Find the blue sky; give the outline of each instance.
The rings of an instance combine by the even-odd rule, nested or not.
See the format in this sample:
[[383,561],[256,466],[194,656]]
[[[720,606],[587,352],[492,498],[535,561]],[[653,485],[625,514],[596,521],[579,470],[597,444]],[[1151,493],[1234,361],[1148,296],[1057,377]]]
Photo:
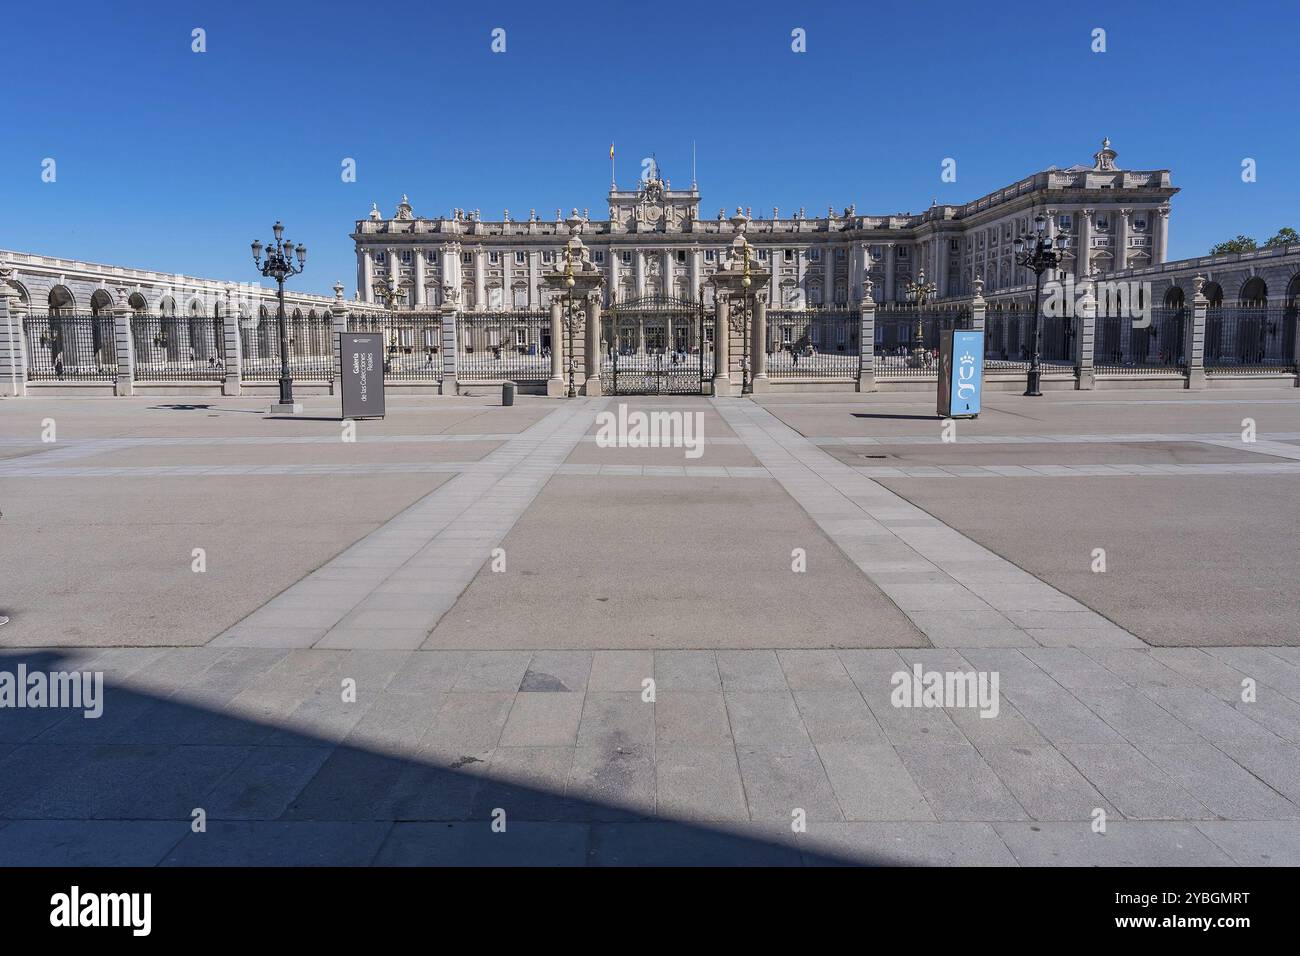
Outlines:
[[[704,212],[748,204],[756,215],[855,204],[860,212],[919,211],[932,201],[964,202],[1046,166],[1089,161],[1103,134],[1112,138],[1122,168],[1170,168],[1179,187],[1171,223],[1171,258],[1203,254],[1213,242],[1245,232],[1263,242],[1284,224],[1300,228],[1295,103],[1300,67],[1295,45],[1300,9],[1297,2],[1025,4],[891,2],[495,3],[112,3],[12,4],[6,13],[6,96],[0,138],[0,247],[243,281],[256,280],[247,246],[278,218],[312,253],[298,288],[325,293],[336,279],[355,286],[351,226],[376,200],[387,215],[405,191],[420,215],[479,207],[486,218],[587,207],[601,216],[609,178],[608,145],[616,141],[619,182],[634,184],[642,158],[654,152],[673,185],[687,185],[694,139]],[[41,182],[41,163],[47,156],[57,161],[57,182]],[[940,182],[943,158],[957,159],[957,182]],[[207,53],[190,52],[194,27],[207,30]],[[357,183],[340,181],[343,158],[357,160]],[[1244,157],[1258,161],[1258,182],[1240,180]],[[1091,32],[1106,29],[1107,53],[1091,53]],[[790,51],[794,28],[807,30],[807,53]],[[506,53],[491,52],[491,30],[506,29]],[[267,10],[285,11],[274,25],[262,18]]]

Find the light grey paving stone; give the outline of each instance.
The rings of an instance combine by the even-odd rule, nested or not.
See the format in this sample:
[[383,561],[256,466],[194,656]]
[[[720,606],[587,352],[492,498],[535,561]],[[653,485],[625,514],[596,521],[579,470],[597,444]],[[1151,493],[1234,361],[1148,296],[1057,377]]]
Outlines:
[[1192,823],[1112,821],[1104,834],[1092,833],[1091,823],[995,823],[994,828],[1020,864],[1028,866],[1160,866],[1173,867],[1196,866],[1231,866],[1233,860]]
[[747,691],[726,693],[725,700],[733,737],[738,747],[794,748],[811,746],[811,742],[795,702],[789,691]]
[[207,811],[209,820],[272,820],[281,816],[318,772],[332,751],[327,747],[281,747],[253,747],[242,762],[218,781],[194,803]]
[[1211,821],[1197,824],[1198,829],[1237,864],[1244,866],[1300,866],[1300,823],[1292,821]]
[[967,743],[967,738],[942,708],[917,707],[895,707],[888,692],[877,691],[873,693],[863,693],[868,705],[889,742],[897,746],[913,744],[929,745],[934,744],[963,745]]
[[840,820],[844,818],[817,751],[811,744],[780,749],[738,746],[737,754],[751,820],[790,825],[796,810],[802,810],[806,820]]
[[1300,807],[1288,800],[1212,745],[1202,740],[1192,744],[1160,743],[1140,748],[1148,758],[1217,816],[1233,820],[1284,819],[1300,819]]
[[[321,680],[284,721],[284,726],[267,738],[266,743],[272,746],[283,742],[296,743],[300,735],[309,735],[327,741],[342,741],[380,697],[384,689],[409,655],[405,652],[381,651],[350,651],[340,662],[337,672]],[[354,681],[355,700],[343,700],[343,681]]]
[[492,750],[497,744],[510,712],[515,696],[514,692],[448,692],[431,726],[419,742],[422,750],[443,754],[474,754]]
[[1278,740],[1270,743],[1250,742],[1224,743],[1219,746],[1232,759],[1293,803],[1300,805],[1300,746],[1284,741]]
[[1276,692],[1272,687],[1264,687],[1259,690],[1259,697],[1253,702],[1235,701],[1229,704],[1233,709],[1266,728],[1279,737],[1293,743],[1300,743],[1300,705]]
[[1192,744],[1204,741],[1201,735],[1134,688],[1127,688],[1117,691],[1102,691],[1082,690],[1077,692],[1080,701],[1128,741],[1144,751],[1151,746],[1164,743],[1179,744]]
[[733,742],[725,700],[721,692],[685,691],[659,691],[654,706],[656,747],[692,747],[696,748],[731,747]]
[[865,697],[883,690],[887,692],[892,688],[891,679],[894,674],[906,669],[902,658],[896,650],[882,649],[842,649],[837,652],[841,662],[860,691]]
[[1028,818],[1026,812],[972,745],[924,744],[896,747],[898,754],[939,820],[964,821],[1021,820]]
[[808,832],[801,835],[798,845],[805,850],[805,864],[822,865],[829,861],[839,861],[847,864],[885,866],[1016,866],[1015,858],[989,823],[886,822],[882,823],[845,822],[818,822],[810,825]]
[[210,821],[206,833],[189,832],[167,856],[163,865],[176,866],[365,866],[372,862],[392,827],[392,823],[343,821],[327,822],[238,822]]
[[448,824],[418,823],[397,823],[392,829],[374,861],[379,866],[580,866],[587,862],[588,828],[585,824],[558,822],[521,822],[507,825],[505,832],[493,832],[489,820]]
[[604,650],[594,652],[588,690],[594,692],[641,692],[645,679],[652,679],[655,673],[654,652],[646,650],[640,651],[624,651]]
[[733,746],[689,746],[660,744],[656,748],[655,772],[657,789],[657,811],[660,816],[681,820],[749,820],[749,815],[735,751]]
[[845,819],[857,821],[912,820],[933,821],[935,817],[919,788],[891,745],[854,742],[833,742],[820,744],[816,747]]
[[1153,687],[1180,687],[1195,686],[1189,678],[1161,662],[1151,649],[1088,648],[1083,652],[1129,685],[1142,688]]
[[600,746],[576,748],[568,785],[568,794],[572,804],[571,817],[585,821],[647,817],[654,814],[656,799],[655,761],[649,745],[638,745],[621,749]]
[[660,650],[655,652],[655,678],[658,691],[721,691],[721,680],[714,651],[708,650]]
[[469,655],[468,651],[430,650],[413,652],[389,683],[388,690],[395,693],[421,693],[451,690],[459,676]]
[[533,655],[530,651],[474,651],[469,653],[452,689],[456,691],[507,691],[512,693],[517,691]]
[[517,694],[499,741],[499,747],[571,747],[576,745],[579,724],[583,711],[584,695],[580,693],[522,692]]
[[1118,733],[1061,686],[1050,680],[1024,680],[1017,678],[1004,678],[1000,683],[1000,690],[1029,722],[1052,743],[1058,746],[1068,742],[1114,744],[1121,743],[1123,739]]
[[1108,627],[1026,627],[1024,632],[1038,644],[1045,647],[1096,648],[1121,648],[1140,649],[1147,646],[1143,641],[1120,628],[1112,625]]
[[966,739],[978,748],[991,745],[1029,748],[1049,746],[1048,741],[1015,707],[1010,701],[1000,695],[997,716],[984,717],[978,708],[946,708],[945,713]]
[[1215,697],[1228,700],[1239,700],[1242,689],[1241,682],[1245,675],[1199,648],[1154,648],[1148,653],[1161,663],[1186,677],[1192,686],[1200,687]]
[[833,691],[854,690],[854,684],[834,650],[783,650],[776,653],[789,688],[794,691]]
[[850,683],[848,690],[800,690],[794,692],[795,702],[807,733],[816,745],[849,741],[864,743],[885,743],[888,739],[858,690]]
[[728,650],[717,652],[716,659],[724,690],[728,692],[771,691],[783,691],[787,689],[785,675],[775,651],[767,650]]
[[601,749],[611,752],[643,747],[653,748],[655,737],[655,705],[642,700],[640,693],[591,692],[587,693],[582,710],[576,741],[578,748]]
[[1207,739],[1222,747],[1255,744],[1269,746],[1281,740],[1273,732],[1204,690],[1192,688],[1149,688],[1144,692],[1160,706]]
[[101,819],[184,819],[198,805],[196,797],[240,765],[250,752],[248,747],[182,745],[159,750],[137,766],[133,760],[124,761],[134,772],[117,773],[117,767],[103,766],[103,776],[96,783],[91,803],[91,816]]
[[411,755],[416,752],[421,737],[434,722],[444,700],[444,693],[437,691],[418,693],[397,693],[385,691],[352,728],[344,739],[345,744],[398,755]]
[[588,651],[539,651],[533,656],[519,688],[520,692],[585,692],[592,667],[592,653]]
[[1081,649],[1070,647],[1042,647],[1023,651],[1026,657],[1065,688],[1073,693],[1084,690],[1095,691],[1113,691],[1128,690],[1129,684],[1119,676],[1096,661]]
[[1231,647],[1206,647],[1206,653],[1224,662],[1247,676],[1255,678],[1259,683],[1276,689],[1293,701],[1300,701],[1300,667],[1293,666],[1267,648]]
[[913,613],[913,620],[935,647],[961,648],[976,647],[1004,648],[1015,647],[1036,647],[1041,646],[1025,630],[1013,626],[972,628],[966,626],[958,620],[920,624]]
[[154,866],[190,831],[189,822],[120,820],[20,820],[9,823],[0,833],[0,867],[89,867]]
[[1213,814],[1157,766],[1130,744],[1106,744],[1064,743],[1058,748],[1074,765],[1123,816],[1132,820],[1188,820],[1213,818]]
[[981,755],[1033,819],[1042,821],[1089,820],[1094,809],[1100,808],[1113,815],[1114,809],[1076,769],[1066,758],[1050,746],[1030,747],[991,745],[980,748]]

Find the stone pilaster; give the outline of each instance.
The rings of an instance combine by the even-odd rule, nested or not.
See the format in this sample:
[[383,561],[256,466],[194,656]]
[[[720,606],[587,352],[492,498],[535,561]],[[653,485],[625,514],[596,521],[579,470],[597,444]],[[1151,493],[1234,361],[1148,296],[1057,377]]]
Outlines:
[[26,345],[24,328],[25,308],[21,305],[18,291],[9,283],[14,271],[7,269],[0,271],[0,396],[26,396]]
[[[132,396],[134,392],[134,339],[132,333],[132,310],[128,303],[128,290],[123,287],[116,290],[117,294],[112,310],[114,321],[114,341],[116,354],[117,372],[114,394],[118,396]],[[182,358],[188,355],[188,343],[184,344],[184,350],[179,354]]]
[[863,282],[863,297],[860,303],[859,349],[860,353],[857,383],[857,392],[874,392],[877,388],[874,375],[874,340],[876,304],[873,298],[873,284],[868,275]]
[[713,380],[713,395],[717,397],[731,397],[729,341],[730,337],[729,304],[727,296],[720,295],[716,297],[716,310],[714,344],[714,352],[715,364]]
[[[242,391],[242,345],[240,324],[241,320],[238,305],[234,300],[229,288],[224,293],[222,354],[225,373],[222,389],[222,396],[239,396]],[[257,304],[253,302],[249,307],[254,308]]]
[[1095,388],[1094,356],[1096,305],[1091,278],[1084,278],[1083,283],[1084,293],[1077,305],[1075,359],[1078,372],[1076,384],[1076,389],[1089,390]]
[[1186,388],[1199,390],[1207,387],[1204,365],[1204,349],[1207,313],[1210,300],[1202,293],[1206,279],[1198,274],[1194,279],[1194,292],[1191,308],[1185,311],[1183,335],[1184,352],[1186,363]]
[[454,287],[444,281],[443,290],[443,304],[440,309],[441,317],[441,345],[442,373],[439,391],[441,395],[454,395],[458,393],[458,357],[460,346],[458,331],[458,294]]
[[585,394],[592,397],[603,395],[600,376],[601,358],[599,345],[601,325],[601,292],[592,295],[588,303],[585,333]]
[[564,372],[564,349],[563,304],[559,295],[553,295],[550,305],[551,365],[546,394],[550,397],[563,397],[565,393]]
[[755,293],[750,349],[751,353],[751,382],[752,390],[756,394],[768,391],[771,384],[766,372],[767,342],[767,304],[761,293]]

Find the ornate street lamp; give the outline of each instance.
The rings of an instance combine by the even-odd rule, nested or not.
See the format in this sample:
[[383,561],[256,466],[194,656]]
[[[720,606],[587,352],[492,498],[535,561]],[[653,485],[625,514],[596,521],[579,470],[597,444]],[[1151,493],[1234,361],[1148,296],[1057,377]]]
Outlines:
[[925,367],[927,352],[924,346],[923,312],[926,305],[938,290],[934,283],[926,283],[924,268],[918,272],[918,282],[909,282],[905,289],[907,301],[915,303],[917,310],[917,316],[915,334],[915,343],[907,363],[909,367]]
[[1034,311],[1031,328],[1031,354],[1024,396],[1041,397],[1040,389],[1041,283],[1043,273],[1059,265],[1062,258],[1061,248],[1046,232],[1046,218],[1040,213],[1034,217],[1034,234],[1018,236],[1014,242],[1015,259],[1018,265],[1029,268],[1035,275]]
[[[290,406],[294,404],[288,358],[288,342],[284,293],[284,282],[287,277],[301,273],[304,269],[307,252],[305,245],[300,244],[295,247],[292,243],[283,239],[284,227],[277,220],[273,226],[274,241],[265,245],[266,261],[262,263],[263,244],[255,239],[251,245],[254,261],[264,277],[275,278],[278,286],[278,331],[281,364],[280,389],[280,404]],[[297,265],[293,261],[296,253]]]

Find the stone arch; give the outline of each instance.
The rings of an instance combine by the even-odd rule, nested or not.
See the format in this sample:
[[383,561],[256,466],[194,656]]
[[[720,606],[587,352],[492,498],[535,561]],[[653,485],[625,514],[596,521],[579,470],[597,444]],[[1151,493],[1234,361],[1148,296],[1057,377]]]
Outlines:
[[1185,301],[1185,294],[1183,289],[1177,285],[1171,285],[1166,291],[1164,298],[1164,304],[1166,308],[1174,309],[1183,308]]
[[1201,292],[1206,298],[1210,307],[1215,308],[1221,307],[1223,303],[1223,290],[1221,284],[1211,281],[1205,284]]
[[90,307],[92,315],[108,315],[112,313],[113,305],[113,300],[111,295],[106,289],[97,289],[92,294],[90,301]]
[[71,291],[65,285],[55,285],[50,290],[47,300],[50,314],[66,315],[76,313],[76,300]]
[[139,291],[132,293],[128,298],[127,303],[135,315],[142,315],[147,314],[148,310],[147,300]]
[[1290,309],[1296,309],[1300,304],[1300,273],[1296,273],[1289,281],[1286,288],[1285,298],[1286,306]]
[[1267,305],[1268,293],[1267,283],[1260,276],[1254,276],[1244,282],[1238,294],[1238,304],[1245,307],[1263,307]]
[[159,315],[164,316],[175,316],[176,312],[176,304],[174,299],[169,295],[164,295],[159,299],[158,308]]

